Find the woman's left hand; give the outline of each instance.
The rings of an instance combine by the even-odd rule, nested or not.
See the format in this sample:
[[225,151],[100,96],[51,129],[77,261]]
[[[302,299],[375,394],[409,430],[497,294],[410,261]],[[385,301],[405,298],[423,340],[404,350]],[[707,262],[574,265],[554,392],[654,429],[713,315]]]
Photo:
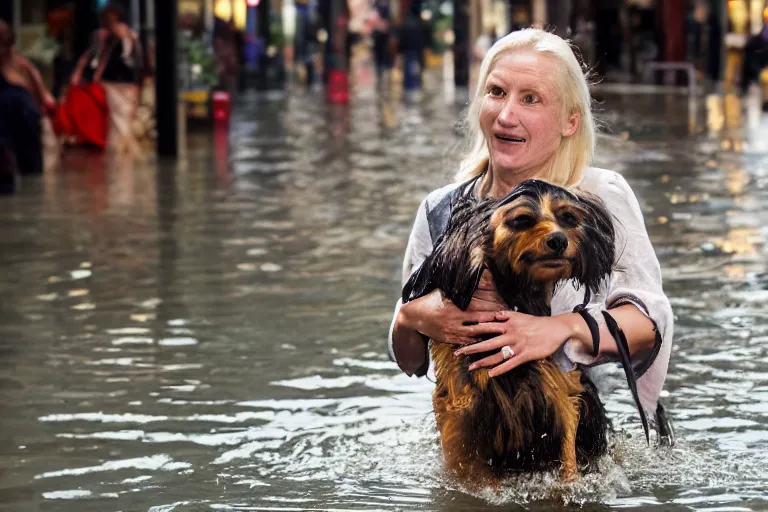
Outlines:
[[[488,374],[493,377],[503,374],[522,364],[530,361],[543,359],[551,355],[574,334],[572,325],[564,315],[549,317],[541,317],[510,311],[503,311],[496,314],[496,322],[505,322],[506,332],[487,340],[464,346],[456,351],[456,355],[463,355],[490,352],[494,352],[483,359],[477,361],[470,365],[469,370],[493,367]],[[503,346],[507,346],[512,350],[514,355],[505,360],[501,350]]]

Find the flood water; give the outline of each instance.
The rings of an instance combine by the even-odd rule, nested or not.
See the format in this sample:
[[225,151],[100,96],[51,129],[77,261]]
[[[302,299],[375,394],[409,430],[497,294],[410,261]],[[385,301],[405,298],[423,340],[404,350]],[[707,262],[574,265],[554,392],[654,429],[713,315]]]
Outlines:
[[768,510],[768,277],[765,260],[768,189],[768,121],[748,134],[735,129],[717,136],[689,133],[687,106],[680,97],[604,95],[600,115],[612,132],[601,138],[597,165],[622,172],[639,197],[678,321],[665,399],[677,431],[678,444],[672,449],[645,448],[629,394],[621,390],[604,398],[616,429],[615,446],[598,473],[564,488],[548,474],[512,480],[501,494],[468,495],[442,473],[439,440],[431,413],[431,382],[405,377],[386,357],[386,333],[398,292],[401,259],[418,202],[431,190],[447,182],[457,167],[455,124],[461,108],[433,85],[420,99],[381,101],[372,88],[359,88],[351,107],[327,107],[318,93],[301,91],[244,98],[234,123],[229,167],[225,140],[190,137],[188,155],[179,164],[125,163],[78,151],[66,156],[60,170],[29,181],[18,195],[0,199],[0,509],[96,511],[321,510],[520,510]]

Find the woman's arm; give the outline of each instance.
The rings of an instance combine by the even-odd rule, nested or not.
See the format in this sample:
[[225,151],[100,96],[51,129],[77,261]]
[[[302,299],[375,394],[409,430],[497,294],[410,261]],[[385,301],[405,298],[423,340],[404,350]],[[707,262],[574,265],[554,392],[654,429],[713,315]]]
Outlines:
[[426,365],[428,361],[427,346],[428,338],[438,342],[463,345],[475,342],[482,336],[502,334],[505,330],[504,324],[496,321],[496,311],[462,311],[443,295],[441,290],[437,289],[429,294],[401,306],[395,317],[392,336],[393,340],[392,348],[395,359],[403,371],[410,376],[414,374],[420,376],[426,373]]
[[30,77],[42,105],[49,108],[55,106],[56,102],[51,93],[47,89],[40,73],[37,69],[30,61],[23,57],[17,56],[18,61],[25,71]]
[[71,76],[70,83],[74,85],[78,85],[82,79],[82,74],[88,62],[92,56],[93,52],[92,47],[88,47],[84,52],[78,60],[74,70]]
[[[389,354],[406,374],[422,376],[426,373],[428,360],[427,344],[429,339],[439,342],[458,344],[466,344],[476,341],[479,336],[502,333],[503,325],[495,321],[495,311],[462,311],[443,295],[441,290],[437,289],[427,295],[404,304],[398,300],[390,331],[389,342]],[[419,207],[406,250],[403,265],[402,282],[405,283],[413,271],[417,269],[432,251],[432,242],[428,224],[425,200]],[[471,304],[469,310],[475,309]]]

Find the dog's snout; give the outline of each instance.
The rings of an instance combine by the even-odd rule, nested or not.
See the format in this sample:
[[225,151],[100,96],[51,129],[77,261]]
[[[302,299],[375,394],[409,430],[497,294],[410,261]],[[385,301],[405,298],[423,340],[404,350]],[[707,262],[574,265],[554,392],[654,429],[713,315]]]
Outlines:
[[547,247],[553,251],[558,255],[563,254],[566,249],[568,245],[568,239],[566,235],[560,232],[557,232],[552,234],[547,238],[546,243]]

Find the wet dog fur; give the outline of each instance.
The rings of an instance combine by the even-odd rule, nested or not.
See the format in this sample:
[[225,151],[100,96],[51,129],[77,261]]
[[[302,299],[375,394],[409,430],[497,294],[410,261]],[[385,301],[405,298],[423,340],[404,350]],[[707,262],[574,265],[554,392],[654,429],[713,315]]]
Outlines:
[[[460,190],[453,198],[451,217],[445,232],[431,254],[403,288],[403,303],[425,295],[438,287],[461,309],[466,310],[484,270],[489,268],[499,293],[510,309],[537,316],[549,316],[551,300],[556,286],[569,278],[595,293],[601,280],[610,274],[614,257],[614,230],[610,216],[598,198],[585,194],[577,194],[539,180],[528,180],[501,200],[479,200],[466,190]],[[486,369],[468,371],[469,364],[488,355],[456,356],[453,345],[431,342],[430,350],[437,380],[433,404],[441,440],[446,468],[468,486],[495,485],[508,473],[560,469],[562,479],[571,480],[579,476],[579,469],[606,452],[608,420],[594,384],[578,370],[565,373],[550,358],[524,364],[500,376],[490,378]]]

